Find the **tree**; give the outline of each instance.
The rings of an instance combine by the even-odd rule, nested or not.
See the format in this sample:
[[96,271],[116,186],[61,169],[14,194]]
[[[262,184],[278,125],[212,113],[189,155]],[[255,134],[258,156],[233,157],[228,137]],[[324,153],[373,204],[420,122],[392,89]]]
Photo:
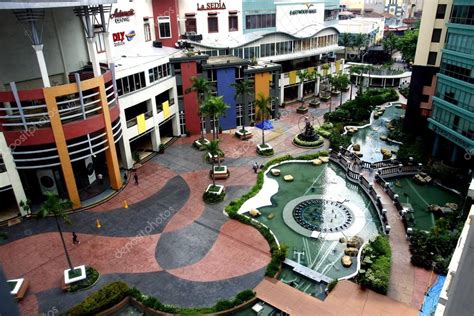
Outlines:
[[341,37],[340,38],[339,44],[342,46],[344,46],[344,59],[347,60],[347,49],[348,47],[352,47],[353,43],[352,36],[349,34],[351,33],[343,33]]
[[257,110],[258,110],[258,114],[260,119],[262,131],[262,146],[265,145],[264,130],[264,122],[265,120],[271,112],[270,104],[271,100],[271,98],[266,96],[261,93],[260,93],[255,101],[255,105]]
[[214,167],[215,161],[214,157],[217,157],[218,167],[220,167],[220,156],[221,158],[223,152],[222,151],[219,147],[220,140],[211,140],[210,142],[204,145],[207,153],[210,154],[212,167],[211,172],[213,182],[213,186],[216,186],[215,182]]
[[343,95],[342,91],[347,89],[348,85],[349,85],[350,81],[347,75],[342,73],[339,73],[332,77],[332,84],[335,89],[341,91],[340,96],[340,107],[342,104],[342,95]]
[[66,246],[63,235],[59,219],[63,220],[68,224],[72,223],[71,222],[65,211],[72,207],[72,202],[69,200],[59,198],[59,196],[51,192],[45,192],[46,199],[41,206],[38,214],[40,218],[43,218],[53,214],[56,222],[57,228],[60,234],[61,239],[67,260],[70,270],[73,271],[74,269]]
[[414,30],[409,30],[405,31],[404,35],[398,38],[397,43],[397,49],[400,51],[403,58],[406,63],[410,63],[414,61],[415,56],[418,37],[419,29],[412,29]]
[[248,113],[248,101],[247,97],[251,97],[253,90],[253,86],[251,81],[249,80],[240,80],[233,83],[231,85],[235,90],[235,98],[241,97],[240,98],[242,99],[243,107],[242,129],[245,135],[245,126],[246,126],[248,122],[247,122],[249,114]]
[[395,35],[391,32],[390,31],[386,37],[382,39],[382,44],[385,51],[390,54],[390,56],[391,58],[393,53],[397,48],[398,39],[396,35]]
[[209,117],[214,121],[213,134],[213,139],[219,138],[218,137],[219,118],[225,115],[226,111],[229,107],[223,100],[223,96],[215,97],[217,96],[212,96],[207,98],[202,109],[204,113],[208,113]]
[[197,98],[198,102],[199,112],[201,127],[200,126],[201,134],[201,140],[204,139],[204,132],[202,128],[202,124],[204,119],[205,113],[201,112],[201,110],[206,108],[202,106],[212,90],[211,84],[206,78],[198,76],[200,77],[192,77],[191,80],[192,85],[185,93],[193,92],[197,92]]
[[363,47],[367,47],[368,45],[368,35],[366,34],[358,33],[360,34],[356,34],[353,40],[353,46],[357,48],[358,56],[359,59],[361,54],[360,54],[362,46]]
[[302,94],[302,99],[304,99],[304,83],[308,77],[308,71],[304,70],[298,70],[297,73],[297,75],[300,81],[301,89],[300,87]]

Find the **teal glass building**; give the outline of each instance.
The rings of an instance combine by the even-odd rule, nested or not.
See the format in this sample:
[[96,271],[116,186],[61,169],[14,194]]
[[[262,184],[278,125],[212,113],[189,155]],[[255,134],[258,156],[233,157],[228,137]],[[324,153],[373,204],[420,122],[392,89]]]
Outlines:
[[435,140],[433,148],[433,156],[447,158],[453,163],[474,164],[474,0],[454,0],[450,18],[447,24],[447,35],[444,49],[442,51],[442,58],[437,80],[436,93],[433,99],[433,108],[432,115],[428,120],[430,129],[435,132]]

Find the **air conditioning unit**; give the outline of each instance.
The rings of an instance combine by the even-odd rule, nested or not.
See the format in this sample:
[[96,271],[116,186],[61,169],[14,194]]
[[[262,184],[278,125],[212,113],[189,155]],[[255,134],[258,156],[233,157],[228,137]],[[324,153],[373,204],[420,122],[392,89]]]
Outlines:
[[153,41],[153,47],[160,48],[162,48],[163,47],[162,42],[158,41]]

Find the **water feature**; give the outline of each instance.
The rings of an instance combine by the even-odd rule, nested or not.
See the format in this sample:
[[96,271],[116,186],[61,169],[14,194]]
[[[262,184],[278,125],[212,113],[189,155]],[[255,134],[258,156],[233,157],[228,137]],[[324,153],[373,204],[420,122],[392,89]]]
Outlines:
[[[346,181],[344,170],[332,163],[316,166],[309,162],[300,163],[294,162],[280,164],[277,168],[281,170],[281,176],[273,176],[268,172],[266,182],[276,181],[278,185],[278,192],[271,197],[271,205],[258,208],[262,215],[257,219],[269,227],[275,234],[279,242],[289,247],[287,259],[304,267],[298,271],[313,271],[316,276],[320,275],[323,282],[308,279],[289,266],[282,272],[282,281],[289,282],[297,276],[299,288],[317,297],[322,297],[328,280],[351,276],[357,271],[357,257],[352,257],[353,263],[349,268],[343,267],[341,261],[346,245],[338,240],[342,237],[346,239],[358,235],[366,241],[378,235],[381,228],[375,209],[369,199],[358,186]],[[283,175],[292,175],[295,179],[291,182],[284,182]],[[301,223],[297,222],[295,216],[300,211]],[[293,224],[287,224],[293,219]]]
[[396,152],[400,148],[398,144],[388,141],[380,140],[381,135],[388,136],[389,130],[385,125],[393,119],[404,116],[405,110],[400,107],[401,104],[397,102],[393,102],[391,106],[386,107],[383,115],[378,118],[374,118],[369,126],[359,129],[353,136],[351,140],[353,144],[358,144],[362,147],[360,151],[363,155],[361,159],[368,162],[374,162],[383,160],[383,157],[381,153],[381,148],[386,148]]

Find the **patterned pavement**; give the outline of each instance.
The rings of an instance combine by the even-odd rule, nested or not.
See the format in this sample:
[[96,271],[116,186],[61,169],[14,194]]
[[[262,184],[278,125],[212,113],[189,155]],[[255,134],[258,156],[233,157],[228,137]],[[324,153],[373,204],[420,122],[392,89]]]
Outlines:
[[[19,304],[22,315],[33,315],[57,310],[62,313],[108,282],[121,279],[149,294],[159,297],[162,302],[184,306],[212,306],[217,300],[229,298],[246,288],[255,288],[263,279],[266,265],[270,262],[269,248],[265,240],[255,229],[227,218],[223,213],[223,209],[231,200],[244,194],[257,181],[251,165],[256,161],[263,165],[269,158],[256,157],[255,146],[262,140],[258,129],[251,140],[243,141],[236,139],[231,132],[221,134],[221,146],[226,154],[225,163],[232,173],[229,179],[216,181],[226,186],[227,196],[222,203],[207,205],[202,201],[202,193],[210,182],[209,173],[210,165],[205,162],[203,153],[191,148],[191,142],[198,137],[180,138],[162,155],[158,155],[138,169],[139,185],[135,185],[132,181],[118,194],[110,200],[94,208],[71,215],[72,225],[62,225],[72,261],[76,265],[86,264],[95,267],[101,274],[98,284],[91,289],[74,293],[65,293],[60,290],[62,272],[67,266],[61,243],[53,219],[40,220],[32,219],[7,229],[9,237],[6,243],[0,246],[0,260],[8,278],[24,277],[30,280],[30,288],[25,299]],[[295,113],[296,104],[284,109],[280,120],[274,122],[274,130],[266,132],[265,139],[274,147],[276,156],[288,153],[295,155],[312,152],[292,145],[291,140],[299,131],[298,122],[302,116]],[[327,102],[318,109],[309,109],[322,120],[322,115],[330,109]],[[81,245],[72,245],[71,231],[77,232]],[[102,228],[95,227],[97,219],[101,222]],[[125,199],[130,207],[122,207]]]

